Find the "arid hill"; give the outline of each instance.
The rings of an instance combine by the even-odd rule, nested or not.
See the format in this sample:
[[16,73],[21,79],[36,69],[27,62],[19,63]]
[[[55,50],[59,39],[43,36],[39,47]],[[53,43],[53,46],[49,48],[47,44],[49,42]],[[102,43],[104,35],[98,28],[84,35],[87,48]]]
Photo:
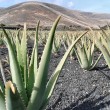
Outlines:
[[41,26],[43,27],[47,27],[51,26],[53,22],[57,17],[58,15],[62,15],[62,18],[59,25],[64,28],[66,28],[66,27],[75,29],[76,28],[87,28],[91,27],[97,29],[100,27],[98,26],[102,27],[110,23],[110,14],[93,13],[87,12],[83,12],[75,10],[70,10],[66,8],[52,4],[46,3],[37,2],[33,1],[35,2],[26,2],[14,5],[10,7],[6,8],[0,8],[0,23],[2,23],[8,25],[23,25],[24,22],[27,22],[30,27],[35,27],[39,19],[41,22]]

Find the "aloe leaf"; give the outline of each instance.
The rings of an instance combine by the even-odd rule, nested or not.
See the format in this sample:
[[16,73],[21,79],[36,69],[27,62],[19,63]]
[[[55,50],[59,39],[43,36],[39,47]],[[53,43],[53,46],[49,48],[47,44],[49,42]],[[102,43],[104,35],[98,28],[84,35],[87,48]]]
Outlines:
[[[95,63],[93,62],[93,58],[94,46],[94,41],[91,45],[91,43],[89,44],[88,55],[88,59],[89,67],[90,69],[93,64],[94,66],[94,67],[96,66],[92,63]],[[98,62],[97,61],[97,63],[98,63]]]
[[5,91],[4,86],[1,80],[0,81],[0,90],[4,95]]
[[102,28],[102,31],[104,35],[101,36],[101,40],[104,46],[105,46],[109,53],[110,55],[110,39],[108,34],[107,36],[107,34]]
[[34,60],[34,74],[35,78],[36,78],[38,67],[39,62],[38,59],[38,33],[40,22],[39,20],[36,28],[35,40],[35,44],[34,42],[35,49]]
[[62,43],[66,51],[67,51],[67,47],[63,39]]
[[34,86],[30,99],[27,109],[28,110],[39,110],[39,109],[41,105],[42,101],[46,86],[47,80],[48,71],[50,59],[51,52],[52,48],[53,40],[56,28],[58,23],[60,19],[60,17],[58,17],[54,23],[49,34],[49,36],[47,40],[46,47],[45,45],[44,51],[42,55],[38,70],[35,81]]
[[[55,70],[47,84],[44,96],[42,106],[41,108],[44,108],[45,106],[48,102],[52,94],[57,80],[59,75],[60,74],[64,64],[67,58],[75,44],[77,43],[79,39],[85,35],[88,31],[86,32],[76,39],[68,49],[65,53],[63,57],[57,66]],[[41,110],[43,109],[39,109]]]
[[57,48],[56,39],[54,38],[52,49],[52,52],[55,53],[57,52]]
[[87,54],[86,52],[88,59],[88,67],[90,67],[93,63],[93,55],[92,54],[94,53],[90,52],[94,50],[92,50],[93,48],[93,44],[92,47],[89,43]]
[[15,46],[15,42],[14,41],[16,40],[14,40],[12,32],[9,30],[8,31],[8,35],[12,37],[9,38],[11,39],[11,43],[13,46],[14,48]]
[[101,29],[104,35],[108,40],[106,40],[110,42],[110,39],[107,34],[103,29]]
[[40,20],[37,25],[35,39],[34,45],[31,57],[31,60],[29,65],[28,78],[28,87],[27,88],[28,98],[30,98],[32,92],[32,88],[33,88],[36,76],[38,67],[38,32]]
[[20,62],[22,62],[21,54],[21,50],[19,49],[21,49],[20,45],[20,41],[18,37],[19,37],[19,33],[17,36],[16,34],[16,43],[15,41],[16,45],[17,57],[19,65],[20,65]]
[[101,36],[101,39],[102,43],[110,53],[110,50],[109,43],[106,41],[109,40],[102,37],[104,36]]
[[5,95],[6,109],[7,110],[25,110],[25,106],[23,105],[22,100],[21,100],[18,92],[17,91],[16,86],[15,88],[11,81],[7,81],[9,82],[6,82]]
[[86,51],[87,53],[86,49],[88,48],[85,46],[84,47],[84,43],[82,43],[82,47],[81,48],[79,44],[78,43],[76,47],[77,49],[75,51],[79,62],[81,66],[81,67],[85,69],[89,67],[88,63],[88,59]]
[[27,92],[28,98],[30,98],[33,86],[35,81],[34,72],[34,58],[35,48],[34,46],[32,53],[30,62],[28,72],[28,79]]
[[81,49],[81,51],[80,58],[82,63],[81,67],[85,69],[87,69],[89,66],[87,54],[85,50],[84,45],[83,45]]
[[17,87],[18,91],[23,99],[25,103],[26,106],[28,101],[27,97],[23,82],[22,77],[20,71],[19,65],[17,61],[17,58],[15,54],[14,47],[12,47],[11,41],[7,33],[4,28],[2,28],[5,35],[4,40],[6,43],[6,45],[8,49],[10,63],[10,67],[12,78],[13,83],[15,83]]
[[80,64],[81,66],[82,64],[79,54],[77,53],[79,53],[75,48],[75,53],[78,60]]
[[17,54],[17,59],[20,67],[21,64],[22,66],[22,56],[21,51],[21,47],[20,43],[21,45],[20,33],[21,31],[19,29],[16,35],[16,41],[15,39],[16,43],[15,41]]
[[0,67],[3,80],[5,86],[6,80],[3,68],[1,60],[0,61]]
[[78,44],[74,47],[78,47],[75,49],[75,53],[80,64],[81,66],[82,64],[82,62],[80,56],[82,52],[81,51],[79,44]]
[[71,60],[72,58],[73,60],[75,53],[75,49],[73,48],[70,53]]
[[93,55],[94,49],[95,47],[94,40],[91,47],[91,55]]
[[107,64],[109,67],[110,69],[110,55],[106,48],[102,45],[101,41],[100,41],[97,37],[95,43],[96,45],[101,51]]
[[2,91],[0,89],[0,110],[6,110],[5,103],[5,97]]
[[22,64],[21,66],[23,70],[23,74],[24,78],[23,77],[24,80],[25,88],[27,88],[28,72],[27,69],[27,40],[26,27],[26,22],[24,25],[23,36],[21,40],[21,52],[22,56],[21,57],[23,62],[23,66]]
[[91,66],[89,69],[90,70],[92,70],[97,64],[101,58],[103,54],[101,53],[95,63],[92,65]]

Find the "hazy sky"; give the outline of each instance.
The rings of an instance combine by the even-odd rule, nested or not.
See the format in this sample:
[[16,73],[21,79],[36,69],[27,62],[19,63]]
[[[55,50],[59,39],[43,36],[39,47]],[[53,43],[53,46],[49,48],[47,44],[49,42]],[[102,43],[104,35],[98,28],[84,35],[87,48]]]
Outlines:
[[[110,13],[110,0],[30,0],[33,1],[38,1],[51,3],[59,5],[67,8],[79,10],[83,11],[94,12],[99,12]],[[17,3],[25,2],[26,1],[31,1],[29,0],[0,0],[0,7],[7,7],[13,5]]]

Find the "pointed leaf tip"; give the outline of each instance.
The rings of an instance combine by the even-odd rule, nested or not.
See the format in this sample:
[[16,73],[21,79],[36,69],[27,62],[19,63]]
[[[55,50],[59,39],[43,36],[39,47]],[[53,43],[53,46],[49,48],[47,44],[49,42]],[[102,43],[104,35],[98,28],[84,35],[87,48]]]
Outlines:
[[11,81],[7,81],[9,82],[6,82],[6,88],[10,87],[13,93],[14,95],[16,91],[14,86],[12,82]]

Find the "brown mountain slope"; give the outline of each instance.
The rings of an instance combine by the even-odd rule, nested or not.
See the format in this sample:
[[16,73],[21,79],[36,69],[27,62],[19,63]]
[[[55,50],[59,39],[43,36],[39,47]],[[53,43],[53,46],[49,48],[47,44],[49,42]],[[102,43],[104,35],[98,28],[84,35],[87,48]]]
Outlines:
[[110,22],[110,14],[100,14],[84,12],[74,10],[70,10],[63,7],[51,4],[38,2],[25,2],[23,3],[22,3],[3,9],[0,10],[0,23],[2,23],[10,25],[16,25],[21,24],[21,25],[25,22],[27,22],[31,27],[36,25],[37,21],[40,20],[41,22],[41,26],[51,26],[53,22],[56,18],[58,15],[62,15],[62,20],[61,18],[60,25],[63,26],[77,27],[86,28],[92,27],[94,28],[98,28],[98,26],[103,26]]

